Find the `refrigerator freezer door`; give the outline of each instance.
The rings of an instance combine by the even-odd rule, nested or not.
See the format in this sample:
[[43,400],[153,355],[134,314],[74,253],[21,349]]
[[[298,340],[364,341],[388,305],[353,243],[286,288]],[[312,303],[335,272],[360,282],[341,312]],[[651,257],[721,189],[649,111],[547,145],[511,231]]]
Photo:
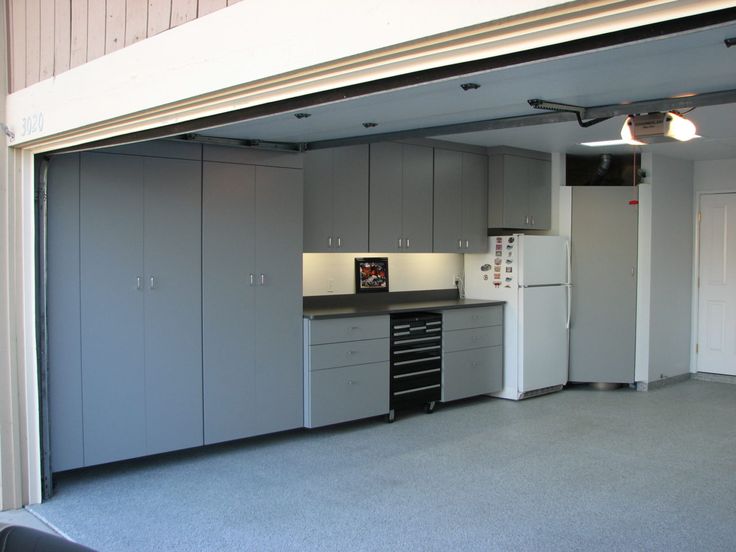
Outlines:
[[519,372],[518,389],[519,393],[565,384],[568,378],[568,331],[566,327],[567,311],[567,286],[555,286],[520,289],[520,314],[519,365],[523,367]]
[[568,283],[568,251],[566,247],[567,240],[563,237],[557,236],[537,236],[523,235],[520,240],[521,250],[521,257],[519,285],[526,286],[557,284]]

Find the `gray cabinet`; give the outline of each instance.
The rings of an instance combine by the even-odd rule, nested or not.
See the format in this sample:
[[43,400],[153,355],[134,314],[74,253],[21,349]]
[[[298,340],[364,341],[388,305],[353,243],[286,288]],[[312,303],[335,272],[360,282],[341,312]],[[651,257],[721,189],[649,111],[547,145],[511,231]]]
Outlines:
[[443,311],[443,342],[442,401],[445,402],[482,394],[489,394],[502,390],[503,356],[503,306],[498,306],[461,309]]
[[551,164],[549,160],[515,153],[493,153],[489,159],[488,228],[526,229],[549,229],[551,224]]
[[487,231],[488,159],[485,155],[434,148],[434,230],[433,251],[438,252],[458,253],[485,252],[488,248]]
[[304,418],[306,427],[317,427],[389,413],[389,316],[367,317],[304,321],[304,375],[305,379],[304,398]]
[[335,251],[360,252],[368,250],[369,158],[368,145],[358,145],[337,148],[309,151],[304,155],[304,252],[331,252]]
[[302,239],[302,175],[299,169],[204,161],[202,242],[203,246],[203,323],[204,443],[212,443],[299,427],[303,421],[302,388]]
[[431,252],[433,235],[433,148],[424,146],[388,142],[370,145],[370,225],[369,250],[375,252]]
[[80,183],[80,269],[81,355],[84,465],[91,465],[202,444],[201,383],[200,240],[200,178],[198,161],[89,153],[81,156]]

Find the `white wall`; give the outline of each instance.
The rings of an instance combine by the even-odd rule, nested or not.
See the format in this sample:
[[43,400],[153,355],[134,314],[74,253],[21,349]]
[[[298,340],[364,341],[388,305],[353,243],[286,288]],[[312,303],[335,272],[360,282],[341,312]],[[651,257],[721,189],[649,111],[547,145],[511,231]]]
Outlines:
[[736,191],[736,159],[732,159],[711,161],[702,161],[694,163],[694,185],[695,193],[710,192],[721,192]]
[[355,292],[354,257],[389,257],[389,287],[391,292],[448,289],[453,288],[453,278],[455,274],[463,275],[463,256],[458,254],[442,254],[438,253],[414,254],[407,253],[395,254],[367,253],[321,253],[303,254],[303,295],[308,296],[334,294],[351,294]]
[[651,266],[649,359],[648,382],[690,372],[691,316],[692,278],[691,261],[693,257],[693,162],[652,155],[649,178],[652,185],[651,236]]

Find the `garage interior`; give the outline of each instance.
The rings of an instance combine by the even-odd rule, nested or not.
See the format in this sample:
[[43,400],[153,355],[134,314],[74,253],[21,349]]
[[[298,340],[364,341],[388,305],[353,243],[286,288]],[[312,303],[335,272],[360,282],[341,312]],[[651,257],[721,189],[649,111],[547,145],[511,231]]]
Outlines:
[[[725,549],[735,541],[730,504],[736,493],[728,475],[734,466],[728,452],[736,437],[727,421],[733,412],[735,385],[692,380],[644,394],[623,390],[609,394],[574,388],[560,394],[519,403],[477,398],[432,417],[412,416],[389,428],[372,420],[308,432],[301,430],[57,474],[57,496],[30,509],[66,535],[104,550],[166,549],[257,548],[375,549],[394,545],[466,549],[636,547]],[[736,51],[727,41],[736,36],[736,25],[730,22],[594,47],[505,65],[310,105],[307,98],[291,109],[266,115],[231,114],[233,122],[211,126],[207,120],[93,145],[95,149],[135,141],[131,148],[146,149],[145,138],[264,151],[289,152],[396,140],[458,144],[483,148],[506,147],[560,154],[555,163],[560,170],[566,155],[598,158],[603,154],[630,156],[643,153],[693,162],[736,158]],[[678,110],[697,125],[698,138],[686,143],[589,147],[581,143],[617,139],[627,113]],[[574,112],[536,111],[528,102],[534,98],[580,108],[583,121],[608,118],[586,128],[578,124]],[[685,259],[685,271],[692,271],[690,258]],[[487,416],[499,422],[488,428]]]

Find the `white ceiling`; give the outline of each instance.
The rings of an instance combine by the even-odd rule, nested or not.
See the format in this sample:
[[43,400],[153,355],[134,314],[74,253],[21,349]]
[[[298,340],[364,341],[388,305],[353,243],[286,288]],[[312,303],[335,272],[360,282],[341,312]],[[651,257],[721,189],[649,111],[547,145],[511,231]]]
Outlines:
[[[299,119],[289,112],[207,130],[201,134],[220,137],[290,142],[304,142],[360,136],[442,125],[539,113],[527,104],[528,99],[534,98],[587,107],[624,103],[736,89],[736,48],[725,48],[724,39],[736,36],[736,23],[712,28],[564,57],[505,68],[356,98],[305,109],[312,117]],[[624,118],[617,118],[583,129],[575,123],[561,123],[434,137],[445,140],[487,146],[504,145],[546,151],[599,154],[604,151],[619,152],[630,151],[631,146],[619,146],[605,150],[580,147],[579,142],[617,138]],[[686,116],[695,122],[703,138],[686,143],[659,144],[646,147],[663,154],[694,160],[736,158],[736,104],[698,108]],[[459,86],[465,82],[479,83],[482,88],[465,92]],[[374,129],[364,129],[363,122],[379,123]]]

